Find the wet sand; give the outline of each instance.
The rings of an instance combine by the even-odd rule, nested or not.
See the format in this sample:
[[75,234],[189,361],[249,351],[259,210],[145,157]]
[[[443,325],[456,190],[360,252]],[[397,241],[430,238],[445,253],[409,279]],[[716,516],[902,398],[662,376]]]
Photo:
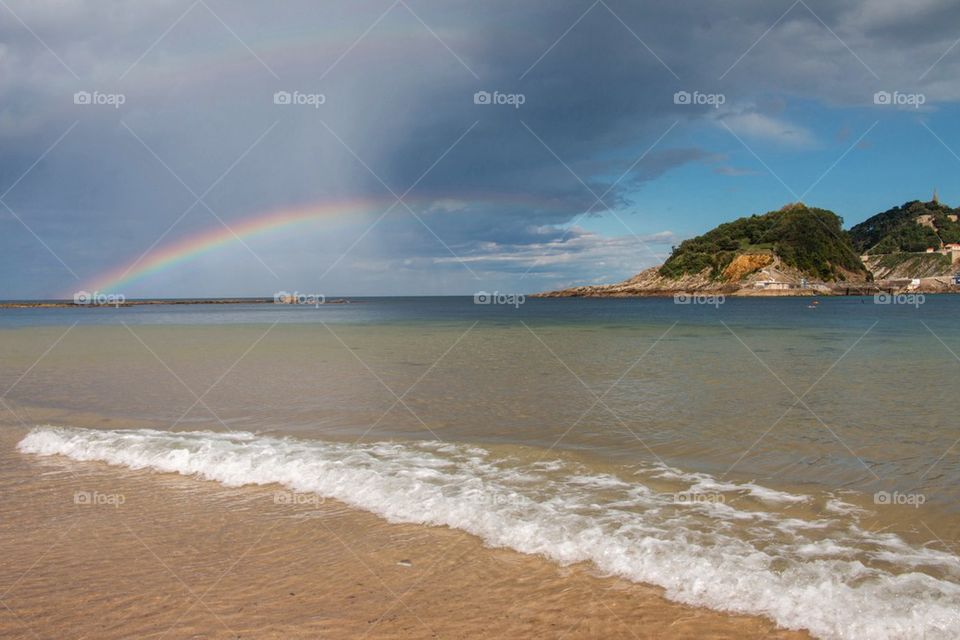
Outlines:
[[[0,553],[5,560],[0,567],[0,637],[47,638],[510,638],[803,638],[806,634],[779,630],[766,619],[725,614],[669,602],[659,589],[595,574],[588,565],[561,567],[541,558],[485,547],[477,538],[452,529],[391,523],[339,503],[283,492],[280,487],[232,488],[180,476],[127,470],[104,465],[20,454],[14,448],[26,429],[6,422],[0,428]],[[97,504],[76,504],[77,491]]]

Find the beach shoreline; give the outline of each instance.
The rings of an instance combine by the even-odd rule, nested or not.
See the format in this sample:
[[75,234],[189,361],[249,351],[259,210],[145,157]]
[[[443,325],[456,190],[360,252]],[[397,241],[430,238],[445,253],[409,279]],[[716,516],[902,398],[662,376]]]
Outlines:
[[[9,492],[0,539],[8,561],[2,570],[4,584],[13,584],[0,615],[0,633],[99,637],[247,637],[270,638],[344,637],[425,638],[431,637],[634,638],[806,638],[806,633],[783,630],[764,618],[723,613],[668,601],[659,588],[600,575],[586,563],[562,567],[543,558],[485,546],[477,537],[451,528],[393,523],[333,500],[278,500],[282,486],[233,487],[182,476],[20,453],[14,448],[27,430],[6,422],[0,440],[3,485],[17,484],[17,492]],[[115,499],[77,504],[77,495],[111,496]]]
[[[65,325],[69,312],[6,314],[6,396],[0,451],[8,557],[27,555],[1,578],[32,596],[11,606],[10,633],[29,633],[18,618],[58,631],[79,626],[88,637],[159,636],[182,614],[187,622],[174,635],[230,636],[230,631],[190,596],[212,588],[209,606],[243,637],[362,636],[372,625],[374,637],[557,637],[762,637],[801,626],[817,637],[947,635],[954,629],[956,557],[945,541],[957,539],[953,460],[926,453],[950,447],[949,415],[905,439],[899,407],[939,406],[934,394],[955,365],[908,309],[823,300],[818,314],[794,314],[797,302],[735,303],[693,315],[668,302],[543,304],[491,313],[462,298],[418,302],[374,301],[328,314],[290,308],[146,308],[125,328],[111,312],[89,315],[107,321]],[[813,416],[797,411],[778,421],[793,399],[751,354],[752,349],[792,387],[815,380],[853,345],[858,347],[809,402],[851,449],[846,449]],[[885,388],[931,379],[921,400],[882,404],[847,381],[855,369],[857,385]],[[956,301],[943,296],[922,308],[931,330],[948,332]],[[224,582],[233,591],[220,593],[215,572],[242,557],[263,563]],[[42,607],[48,600],[107,619],[101,629]],[[622,370],[629,373],[591,414],[591,388],[604,393]],[[751,316],[759,308],[780,310],[776,322],[758,323]],[[447,545],[464,553],[429,570]],[[377,624],[385,609],[412,587],[411,597]],[[148,603],[115,599],[118,583]],[[96,584],[97,602],[82,600],[81,582]],[[116,608],[142,619],[137,628],[111,614]],[[163,574],[164,593],[143,589],[156,575]],[[918,477],[939,462],[920,489],[906,478]],[[869,366],[892,359],[898,368]],[[275,575],[289,591],[273,590]],[[19,326],[19,315],[40,326]]]

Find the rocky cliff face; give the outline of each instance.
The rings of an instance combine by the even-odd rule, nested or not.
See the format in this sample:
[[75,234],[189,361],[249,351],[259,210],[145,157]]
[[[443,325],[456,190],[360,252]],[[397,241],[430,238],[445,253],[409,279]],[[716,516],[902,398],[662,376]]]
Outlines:
[[659,274],[659,267],[652,267],[620,283],[605,285],[589,285],[538,294],[534,297],[622,297],[668,295],[675,292],[688,291],[703,291],[714,290],[719,291],[723,288],[709,277],[709,270],[705,270],[700,274],[684,276],[680,278],[667,278]]
[[662,275],[659,267],[652,267],[622,282],[616,284],[583,286],[538,294],[533,297],[618,297],[667,296],[679,293],[721,293],[725,295],[753,296],[774,295],[809,295],[819,292],[815,286],[807,282],[808,278],[803,272],[784,264],[775,256],[767,254],[745,254],[733,260],[724,272],[724,276],[719,279],[711,277],[711,270],[707,268],[697,274],[689,274],[674,278]]
[[873,274],[876,280],[937,277],[938,276],[946,277],[952,275],[960,266],[955,267],[951,256],[938,253],[893,253],[866,257],[864,261]]
[[774,260],[773,256],[766,254],[741,254],[733,259],[730,264],[726,267],[722,273],[724,280],[728,282],[739,282],[749,275],[756,272],[762,268],[773,264]]

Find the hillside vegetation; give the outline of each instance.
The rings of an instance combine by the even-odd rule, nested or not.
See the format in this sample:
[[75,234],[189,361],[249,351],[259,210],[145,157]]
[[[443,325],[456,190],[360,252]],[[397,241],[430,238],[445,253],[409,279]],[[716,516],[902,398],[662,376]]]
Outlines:
[[[850,274],[866,275],[867,271],[854,248],[848,233],[842,229],[842,219],[831,211],[808,207],[799,203],[760,215],[754,215],[723,224],[702,235],[682,242],[659,269],[660,276],[675,278],[696,274],[709,270],[710,278],[721,280],[743,273],[741,268],[728,269],[738,256],[758,254],[778,257],[782,263],[814,278],[825,280],[845,280]],[[768,261],[756,261],[760,264]]]
[[912,201],[878,214],[851,228],[850,236],[856,250],[862,254],[892,254],[900,252],[924,252],[929,246],[939,250],[941,243],[960,243],[960,223],[954,220],[959,211],[935,201],[928,202]]
[[848,231],[842,229],[842,219],[831,211],[796,203],[764,214],[744,217],[718,226],[700,236],[683,241],[660,267],[651,267],[619,283],[576,286],[537,295],[544,297],[632,297],[697,292],[705,294],[752,296],[827,295],[860,295],[871,290],[958,291],[949,276],[960,271],[960,249],[943,245],[960,242],[960,211],[938,203],[936,197],[930,202],[912,201],[875,215]]

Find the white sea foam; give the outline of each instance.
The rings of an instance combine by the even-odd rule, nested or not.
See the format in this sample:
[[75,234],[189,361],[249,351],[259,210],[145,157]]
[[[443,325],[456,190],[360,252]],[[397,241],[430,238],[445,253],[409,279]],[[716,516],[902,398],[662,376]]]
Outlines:
[[[960,584],[917,571],[918,560],[956,565],[957,557],[914,547],[888,533],[881,537],[849,526],[831,533],[831,542],[807,537],[829,526],[832,520],[807,522],[770,512],[748,512],[730,504],[681,503],[638,483],[627,483],[613,475],[583,473],[561,464],[524,467],[515,461],[496,460],[481,448],[446,444],[348,444],[257,436],[247,433],[172,433],[149,430],[100,431],[46,426],[33,429],[17,446],[23,452],[191,475],[231,486],[278,483],[298,492],[314,492],[375,513],[391,521],[451,526],[475,534],[490,544],[545,556],[563,564],[590,560],[603,572],[661,586],[676,601],[731,611],[764,615],[787,628],[805,628],[822,638],[960,638]],[[695,491],[744,491],[760,499],[792,503],[804,498],[755,485],[721,483],[704,474],[688,474],[672,469],[664,472],[687,481]],[[882,542],[885,568],[869,565]]]
[[690,482],[692,491],[707,492],[744,492],[762,501],[776,504],[801,503],[809,501],[810,497],[776,490],[756,484],[752,482],[739,484],[738,483],[721,481],[705,473],[687,472],[663,465],[658,465],[657,470],[654,477]]
[[825,505],[825,509],[830,512],[845,515],[853,514],[854,515],[863,515],[867,513],[866,510],[835,497],[828,499]]

